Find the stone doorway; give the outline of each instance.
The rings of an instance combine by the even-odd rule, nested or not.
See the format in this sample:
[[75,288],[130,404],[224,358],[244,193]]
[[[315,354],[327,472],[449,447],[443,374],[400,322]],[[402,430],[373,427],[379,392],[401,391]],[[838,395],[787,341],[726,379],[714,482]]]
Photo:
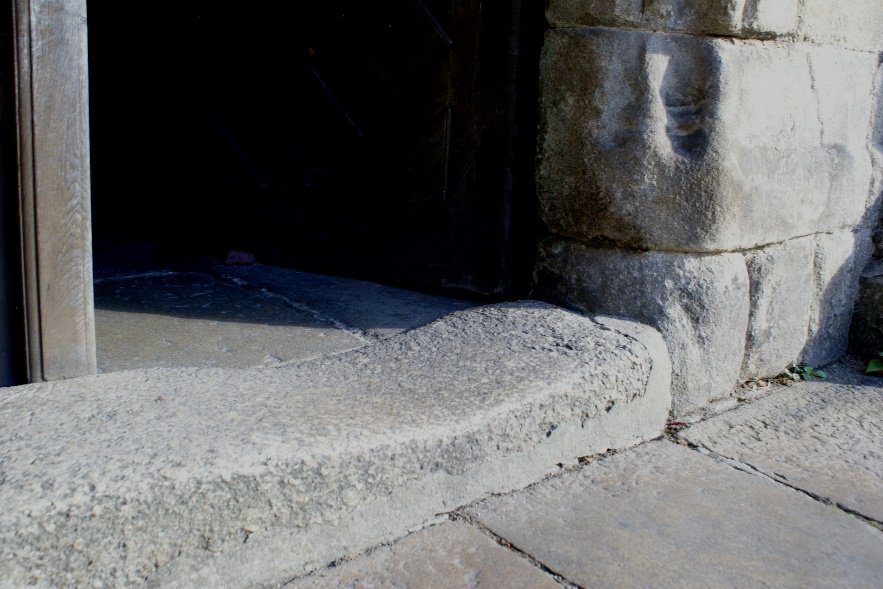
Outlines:
[[[175,18],[101,0],[88,0],[95,298],[99,371],[148,366],[260,366],[362,345],[373,328],[425,323],[424,308],[460,308],[456,301],[425,295],[415,309],[396,304],[403,291],[378,286],[370,297],[349,301],[353,312],[377,304],[377,292],[384,292],[396,319],[374,317],[360,328],[318,311],[338,287],[347,292],[361,283],[329,284],[312,308],[298,284],[323,282],[323,277],[261,266],[246,280],[221,263],[233,250],[264,264],[371,279],[421,289],[503,298],[526,284],[513,243],[513,206],[521,196],[514,188],[517,149],[515,131],[521,5],[514,1],[483,9],[478,4],[451,0],[340,1],[302,5],[267,0],[251,3],[193,0],[177,5]],[[117,113],[121,103],[134,115],[121,124]],[[261,286],[269,274],[275,277],[272,293]],[[126,54],[129,67],[119,70],[118,54]]]
[[[94,235],[98,238],[134,237],[156,243],[167,255],[247,251],[272,264],[404,284],[458,289],[503,297],[525,286],[524,265],[514,241],[523,230],[520,208],[530,193],[529,183],[515,183],[520,136],[516,136],[522,9],[518,0],[487,6],[456,0],[338,1],[298,4],[267,0],[253,2],[190,0],[176,5],[173,18],[162,10],[152,14],[105,0],[88,0]],[[119,54],[126,55],[127,68],[119,69]]]

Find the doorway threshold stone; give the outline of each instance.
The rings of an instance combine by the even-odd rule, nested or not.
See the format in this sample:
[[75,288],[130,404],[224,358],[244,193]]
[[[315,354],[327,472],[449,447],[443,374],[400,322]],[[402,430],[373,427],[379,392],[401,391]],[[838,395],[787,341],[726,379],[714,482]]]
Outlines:
[[577,463],[579,457],[630,446],[661,435],[670,407],[671,363],[664,343],[657,331],[641,324],[599,316],[584,316],[538,301],[469,308],[363,348],[282,367],[251,369],[147,369],[0,390],[0,415],[7,426],[0,434],[0,587],[39,586],[272,587],[334,560],[396,538],[437,520],[438,515],[492,494],[521,488]]

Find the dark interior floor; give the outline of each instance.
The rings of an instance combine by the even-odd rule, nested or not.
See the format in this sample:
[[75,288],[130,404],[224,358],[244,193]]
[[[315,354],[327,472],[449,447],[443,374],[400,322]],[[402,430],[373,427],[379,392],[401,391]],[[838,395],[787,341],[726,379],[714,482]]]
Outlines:
[[252,368],[279,365],[356,348],[427,323],[446,314],[475,304],[467,301],[420,293],[358,280],[308,273],[255,263],[248,265],[227,265],[222,258],[209,256],[172,256],[152,242],[105,240],[95,242],[95,309],[99,372],[108,372],[140,368],[183,367]]

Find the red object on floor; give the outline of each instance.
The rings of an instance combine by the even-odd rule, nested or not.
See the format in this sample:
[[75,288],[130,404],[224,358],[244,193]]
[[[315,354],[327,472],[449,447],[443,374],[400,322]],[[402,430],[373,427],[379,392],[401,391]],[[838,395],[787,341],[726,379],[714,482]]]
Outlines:
[[241,251],[232,250],[228,253],[225,264],[230,265],[250,265],[256,262],[256,258],[255,254]]

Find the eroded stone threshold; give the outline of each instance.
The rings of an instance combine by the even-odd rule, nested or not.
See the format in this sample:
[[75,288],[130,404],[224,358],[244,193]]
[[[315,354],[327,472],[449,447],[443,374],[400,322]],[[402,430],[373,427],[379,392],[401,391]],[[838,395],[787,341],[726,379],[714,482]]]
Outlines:
[[660,435],[670,408],[670,360],[660,335],[646,326],[597,316],[588,318],[538,301],[466,308],[421,327],[351,350],[279,366],[246,369],[194,368],[144,369],[7,389],[0,392],[0,415],[11,427],[0,432],[0,504],[0,586],[95,586],[222,587],[273,586],[346,555],[396,538],[476,499],[522,487],[575,464],[579,457],[635,444]]

